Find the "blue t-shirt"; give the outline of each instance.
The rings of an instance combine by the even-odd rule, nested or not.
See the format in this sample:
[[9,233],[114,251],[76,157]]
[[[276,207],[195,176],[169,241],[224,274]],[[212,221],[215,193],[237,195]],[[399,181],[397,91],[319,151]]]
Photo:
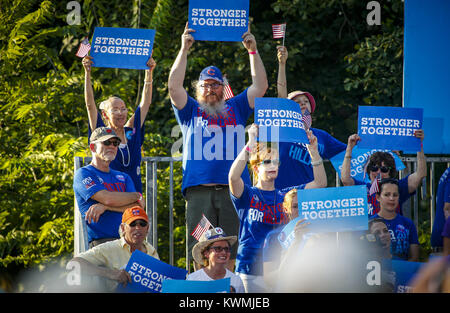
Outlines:
[[[128,174],[131,178],[137,191],[142,193],[141,164],[142,155],[141,154],[141,150],[144,140],[144,124],[141,128],[141,118],[140,107],[139,105],[134,114],[134,121],[133,128],[128,127],[124,127],[127,140],[127,144],[122,147],[119,147],[116,157],[110,164],[110,168]],[[100,113],[98,113],[96,127],[106,127],[101,117]],[[89,134],[88,139],[90,136],[92,131],[89,126]]]
[[236,260],[236,272],[254,275],[263,275],[263,247],[264,241],[268,233],[281,225],[285,225],[289,222],[289,218],[284,212],[282,204],[286,193],[293,188],[304,189],[305,184],[280,190],[276,189],[272,191],[264,191],[246,184],[245,183],[243,192],[240,198],[236,198],[233,194],[229,193],[240,220],[239,237],[239,243]]
[[[275,186],[277,189],[281,189],[296,185],[305,184],[314,180],[313,170],[309,153],[305,143],[300,143],[280,142],[279,145],[280,164],[278,176],[275,181]],[[323,159],[329,159],[346,149],[346,145],[333,137],[325,131],[315,128],[311,128],[312,133],[317,137],[319,153]]]
[[263,262],[275,262],[279,263],[281,260],[281,256],[283,249],[280,242],[278,238],[280,234],[283,229],[283,226],[280,226],[269,232],[266,237],[264,241],[263,250]]
[[[367,189],[368,205],[368,211],[369,209],[368,215],[370,219],[372,217],[380,211],[380,205],[376,197],[376,193],[370,195],[369,190],[370,192],[371,183],[367,183],[359,180],[354,179],[355,185],[366,185]],[[397,214],[403,215],[402,208],[403,203],[408,200],[411,196],[415,194],[415,190],[413,193],[409,193],[408,186],[408,179],[409,175],[404,178],[398,181],[399,185],[399,203],[396,209]]]
[[[413,221],[410,219],[401,215],[397,214],[395,218],[391,220],[385,219],[383,218],[390,233],[391,237],[391,253],[393,259],[408,260],[409,254],[409,249],[411,244],[419,244],[417,231]],[[377,213],[372,217],[375,218],[380,217]]]
[[436,203],[436,209],[435,218],[432,230],[431,239],[431,247],[443,247],[443,241],[441,234],[445,223],[445,217],[443,209],[446,202],[450,202],[450,168],[447,169],[440,178],[437,190]]
[[[99,203],[91,198],[94,194],[102,190],[121,192],[136,192],[132,179],[127,174],[110,169],[110,173],[103,172],[91,165],[87,165],[77,170],[74,177],[73,186],[75,196],[82,218],[85,219],[85,215],[91,205]],[[119,238],[118,230],[122,219],[122,213],[106,210],[100,217],[97,223],[93,222],[87,223],[88,237],[89,242],[103,238]]]
[[[177,121],[181,127],[183,138],[183,172],[182,191],[185,196],[186,188],[197,185],[214,183],[219,184],[228,184],[228,174],[231,166],[236,157],[245,145],[245,129],[246,123],[253,111],[248,104],[247,89],[244,92],[226,101],[224,113],[220,114],[216,117],[207,114],[201,107],[197,101],[188,95],[187,103],[183,109],[179,110],[172,104]],[[250,177],[247,167],[242,174],[243,183],[250,184]]]

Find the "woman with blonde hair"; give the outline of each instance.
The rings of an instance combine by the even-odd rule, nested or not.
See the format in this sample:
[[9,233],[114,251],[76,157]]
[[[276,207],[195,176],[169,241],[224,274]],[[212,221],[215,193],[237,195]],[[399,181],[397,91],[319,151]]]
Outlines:
[[97,128],[106,126],[113,129],[120,139],[120,143],[117,155],[114,161],[110,164],[111,168],[128,174],[132,179],[134,183],[136,191],[142,192],[142,186],[140,166],[141,162],[141,149],[144,139],[144,123],[150,106],[152,95],[152,83],[153,71],[156,65],[155,61],[151,57],[147,63],[148,68],[145,72],[144,84],[141,101],[135,112],[127,119],[128,113],[128,109],[124,101],[117,96],[111,96],[99,105],[100,113],[98,110],[95,102],[93,89],[91,81],[91,67],[94,62],[93,57],[85,56],[82,61],[85,72],[85,100],[89,121],[89,137],[91,132]]
[[[281,190],[275,189],[275,180],[278,175],[279,162],[277,149],[269,147],[267,143],[256,143],[258,128],[254,123],[249,130],[249,141],[232,164],[229,175],[229,186],[232,200],[240,219],[239,244],[236,265],[236,271],[242,279],[247,292],[267,292],[263,279],[263,272],[262,251],[264,240],[267,234],[275,228],[288,223],[288,218],[282,207],[285,194],[292,188],[305,189],[326,187],[327,181],[323,162],[318,152],[317,139],[311,132],[307,131],[309,142],[308,149],[311,156],[314,173],[314,180],[306,184]],[[249,160],[254,174],[257,179],[254,186],[245,185],[241,176]]]

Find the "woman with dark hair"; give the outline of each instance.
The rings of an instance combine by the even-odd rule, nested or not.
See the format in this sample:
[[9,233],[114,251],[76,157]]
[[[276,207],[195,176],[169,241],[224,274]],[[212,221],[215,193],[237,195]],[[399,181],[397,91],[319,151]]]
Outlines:
[[374,218],[382,218],[385,222],[391,236],[391,253],[394,259],[399,259],[418,262],[419,256],[419,250],[420,250],[416,228],[412,220],[396,213],[396,208],[398,207],[399,197],[399,182],[395,179],[387,178],[381,180],[379,184],[379,190],[376,194],[376,198],[380,204],[380,211],[374,215]]
[[[348,137],[348,143],[341,170],[341,180],[344,186],[361,185],[366,185],[368,192],[369,218],[380,211],[380,204],[376,197],[375,193],[369,193],[370,189],[375,179],[393,178],[397,178],[397,172],[393,156],[387,152],[376,152],[371,155],[366,166],[366,173],[370,179],[370,183],[353,179],[350,174],[351,165],[352,151],[355,146],[361,139],[356,133]],[[398,181],[399,193],[399,200],[396,209],[396,213],[403,215],[401,205],[415,193],[422,180],[427,174],[427,168],[425,156],[423,150],[417,152],[417,170],[413,173]],[[421,143],[424,138],[424,134],[423,130],[416,130],[414,136],[421,139]]]

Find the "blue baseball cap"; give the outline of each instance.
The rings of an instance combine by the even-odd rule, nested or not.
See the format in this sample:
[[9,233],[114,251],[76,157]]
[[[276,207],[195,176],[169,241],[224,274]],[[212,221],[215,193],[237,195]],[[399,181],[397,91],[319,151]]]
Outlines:
[[214,66],[208,66],[202,70],[200,74],[199,81],[203,81],[209,79],[215,80],[221,83],[223,83],[223,79],[221,71],[218,68]]

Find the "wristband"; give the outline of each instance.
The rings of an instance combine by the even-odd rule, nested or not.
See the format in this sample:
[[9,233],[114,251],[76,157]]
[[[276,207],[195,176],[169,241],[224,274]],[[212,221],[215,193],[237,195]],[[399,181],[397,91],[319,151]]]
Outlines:
[[322,164],[323,162],[323,161],[321,158],[320,160],[311,162],[311,165],[314,166],[318,166]]
[[144,85],[151,84],[152,84],[153,80],[149,80],[151,81],[146,81],[145,80]]
[[247,53],[253,55],[258,53],[258,51],[256,50],[254,51],[250,51]]
[[143,197],[141,193],[139,192],[138,191],[139,197],[139,199],[137,201],[139,202],[143,200]]

